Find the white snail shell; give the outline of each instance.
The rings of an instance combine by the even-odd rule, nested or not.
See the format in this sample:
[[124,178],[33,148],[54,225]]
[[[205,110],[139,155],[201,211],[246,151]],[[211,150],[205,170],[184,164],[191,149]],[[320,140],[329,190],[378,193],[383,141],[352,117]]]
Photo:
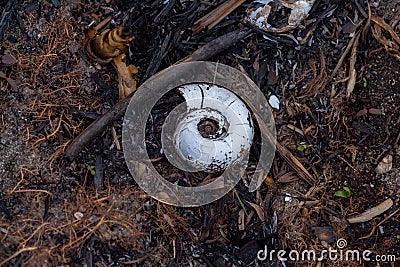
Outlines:
[[[249,151],[254,137],[254,129],[250,111],[240,98],[235,94],[227,89],[217,85],[203,84],[190,84],[177,88],[181,92],[186,101],[186,112],[181,120],[177,123],[175,131],[172,137],[178,157],[191,167],[197,171],[216,172],[224,170],[231,164],[242,156],[242,151]],[[175,161],[167,156],[169,160]]]

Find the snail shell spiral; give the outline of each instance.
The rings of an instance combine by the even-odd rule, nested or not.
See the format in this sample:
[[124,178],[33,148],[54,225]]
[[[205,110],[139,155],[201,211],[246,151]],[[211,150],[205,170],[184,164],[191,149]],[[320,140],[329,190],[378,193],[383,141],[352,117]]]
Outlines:
[[[253,141],[254,133],[254,129],[250,111],[241,99],[235,94],[227,89],[220,86],[202,83],[203,84],[189,84],[179,87],[178,91],[182,94],[186,101],[171,112],[164,123],[162,136],[163,148],[167,148],[165,154],[169,161],[174,165],[185,171],[203,171],[212,173],[222,171],[237,160],[242,156],[243,151],[249,151]],[[165,133],[170,133],[173,132],[173,136],[165,136]]]

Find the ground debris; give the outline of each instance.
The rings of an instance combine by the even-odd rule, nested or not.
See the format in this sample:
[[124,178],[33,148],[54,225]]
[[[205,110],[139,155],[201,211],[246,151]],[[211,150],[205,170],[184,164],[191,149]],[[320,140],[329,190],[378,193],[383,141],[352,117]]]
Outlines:
[[[351,245],[351,249],[370,250],[377,254],[396,254],[399,250],[398,234],[400,177],[399,152],[400,97],[398,93],[400,61],[395,58],[396,38],[376,16],[381,18],[399,35],[397,8],[395,1],[332,1],[316,1],[309,13],[309,17],[287,33],[270,33],[242,20],[254,1],[243,3],[217,24],[194,35],[192,25],[211,10],[227,1],[220,0],[194,1],[178,0],[162,1],[126,1],[120,0],[64,1],[57,7],[58,1],[12,1],[0,1],[1,14],[8,3],[16,3],[9,17],[14,23],[4,24],[0,55],[13,55],[17,61],[13,66],[0,63],[1,75],[18,80],[18,87],[12,89],[5,79],[0,78],[0,231],[2,243],[0,262],[6,266],[60,266],[64,265],[111,266],[241,266],[245,264],[280,266],[281,262],[257,261],[257,252],[267,246],[267,250],[325,250],[344,237]],[[140,84],[155,73],[182,60],[208,60],[238,68],[255,82],[266,96],[276,96],[281,104],[273,113],[276,122],[281,156],[276,155],[270,173],[260,176],[266,180],[256,192],[248,192],[245,178],[234,190],[217,201],[198,208],[176,208],[155,201],[136,185],[127,168],[122,151],[118,150],[123,116],[129,97],[118,102],[118,76],[111,63],[101,64],[90,58],[82,45],[85,29],[97,23],[98,36],[104,27],[111,30],[122,24],[137,38],[129,42],[119,64],[135,64],[139,70],[128,69],[130,76]],[[165,166],[158,171],[178,184],[194,186],[212,181],[212,177],[180,173],[172,168],[166,168],[159,142],[150,135],[146,141],[154,166]],[[385,199],[393,199],[393,207],[364,223],[348,223],[348,217],[367,211]],[[269,23],[277,29],[287,24],[291,9],[283,6],[277,11],[272,1]],[[158,131],[160,119],[178,99],[168,98],[158,106],[149,118],[148,125]],[[393,155],[392,170],[378,176],[374,168],[386,155]],[[346,98],[352,53],[356,57],[354,89]],[[334,193],[345,185],[351,190],[351,198],[337,198]],[[76,148],[72,163],[64,159],[64,153],[71,143]],[[329,267],[343,266],[343,262],[324,261],[323,265]],[[84,131],[95,119],[96,129],[90,133]],[[81,132],[86,142],[72,142]],[[316,265],[313,261],[286,265]],[[369,263],[351,261],[347,265],[356,266]],[[319,51],[323,52],[325,65],[323,69]],[[315,230],[319,227],[328,227],[321,233]],[[379,43],[375,35],[387,39]],[[251,160],[257,161],[256,148]],[[358,46],[353,46],[359,32]],[[326,74],[329,80],[321,87]]]
[[393,162],[393,158],[392,155],[387,155],[389,156],[384,157],[380,163],[379,161],[379,163],[375,170],[377,174],[383,174],[388,172],[391,171],[393,165],[392,160]]
[[[254,1],[256,7],[248,9],[246,19],[256,26],[263,30],[270,32],[278,33],[282,33],[290,31],[298,27],[300,23],[304,21],[308,16],[311,9],[315,1],[316,0],[305,0],[293,1],[281,0],[276,2],[266,0],[268,1]],[[287,25],[283,26],[273,26],[268,22],[270,15],[271,11],[275,12],[279,12],[283,7],[291,9],[291,11],[287,21]],[[257,7],[260,3],[265,5],[261,7]]]

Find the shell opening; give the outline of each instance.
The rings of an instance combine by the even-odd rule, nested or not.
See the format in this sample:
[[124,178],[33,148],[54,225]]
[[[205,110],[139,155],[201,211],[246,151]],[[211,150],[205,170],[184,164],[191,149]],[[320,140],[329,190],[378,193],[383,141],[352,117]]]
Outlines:
[[[169,115],[163,127],[170,127],[165,132],[163,147],[167,150],[166,156],[170,162],[181,169],[189,171],[195,171],[218,172],[224,170],[231,164],[242,157],[243,150],[247,152],[251,148],[254,132],[250,111],[240,98],[234,93],[225,88],[216,85],[204,84],[188,84],[177,89],[185,99],[185,103]],[[166,132],[174,134],[166,137]],[[177,115],[174,120],[171,118]]]
[[200,121],[197,126],[198,126],[198,130],[202,137],[210,139],[215,139],[221,137],[225,132],[226,134],[226,128],[224,127],[220,127],[220,123],[216,119],[212,118],[205,118],[201,120]]

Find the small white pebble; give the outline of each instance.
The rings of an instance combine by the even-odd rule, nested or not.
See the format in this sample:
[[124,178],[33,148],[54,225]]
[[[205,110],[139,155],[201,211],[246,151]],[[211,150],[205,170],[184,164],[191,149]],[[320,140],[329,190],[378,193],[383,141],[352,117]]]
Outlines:
[[269,104],[270,104],[272,108],[279,110],[280,104],[280,102],[277,96],[273,95],[271,95],[269,99]]
[[285,202],[291,202],[292,200],[292,198],[290,194],[288,193],[286,193],[285,198]]
[[392,168],[392,161],[393,159],[391,155],[389,155],[384,158],[383,159],[378,165],[375,170],[379,174],[383,174],[389,172]]
[[82,219],[84,215],[80,212],[75,212],[74,215],[75,218],[79,220],[81,220]]

